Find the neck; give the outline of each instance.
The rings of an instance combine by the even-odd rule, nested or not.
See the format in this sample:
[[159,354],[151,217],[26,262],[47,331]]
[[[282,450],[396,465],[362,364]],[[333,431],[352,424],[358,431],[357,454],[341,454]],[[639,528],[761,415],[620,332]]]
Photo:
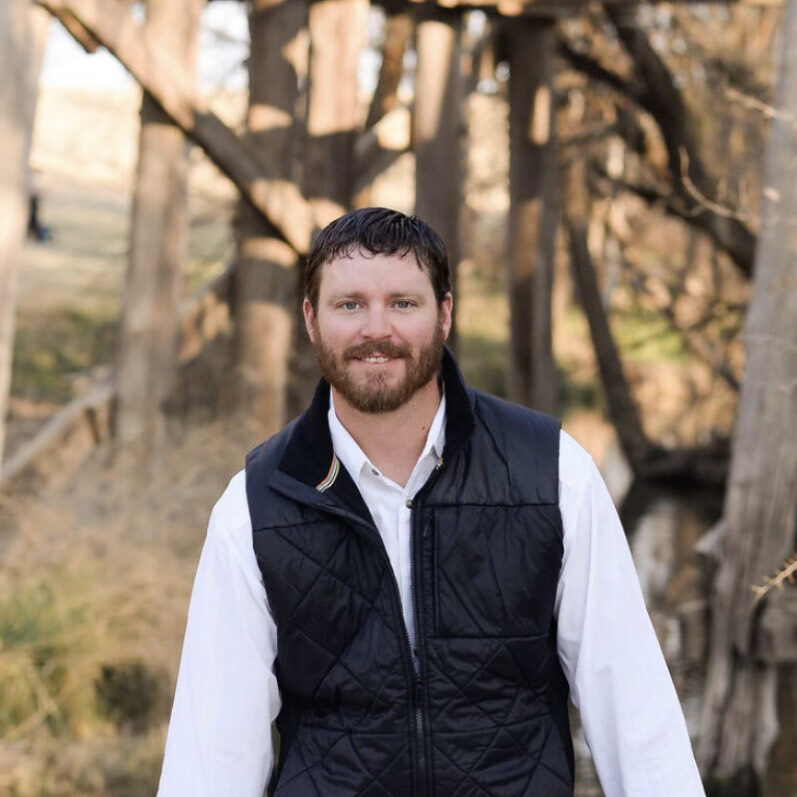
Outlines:
[[341,423],[351,435],[368,458],[384,475],[402,486],[406,484],[419,457],[423,450],[430,427],[440,404],[441,392],[435,377],[417,392],[404,404],[392,412],[380,413],[365,413],[355,408],[336,390],[332,387],[335,412]]

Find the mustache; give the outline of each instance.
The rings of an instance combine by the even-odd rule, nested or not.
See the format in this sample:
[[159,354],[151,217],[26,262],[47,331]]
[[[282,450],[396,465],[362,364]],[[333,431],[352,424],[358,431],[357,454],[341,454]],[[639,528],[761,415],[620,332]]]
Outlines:
[[410,347],[406,344],[398,344],[386,340],[381,342],[375,341],[367,341],[357,345],[349,347],[343,353],[344,360],[351,360],[371,356],[377,353],[392,358],[407,358],[410,354]]

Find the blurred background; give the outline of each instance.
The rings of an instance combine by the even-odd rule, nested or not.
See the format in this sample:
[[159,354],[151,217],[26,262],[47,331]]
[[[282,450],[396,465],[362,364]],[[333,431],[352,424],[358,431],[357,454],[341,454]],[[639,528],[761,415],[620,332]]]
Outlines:
[[[303,409],[318,375],[298,323],[297,271],[314,231],[353,206],[385,205],[426,218],[446,240],[455,274],[456,352],[472,385],[556,415],[598,462],[621,513],[652,618],[678,689],[709,795],[781,797],[797,795],[797,599],[794,594],[797,471],[797,0],[629,3],[564,0],[383,0],[212,0],[40,0],[2,0],[0,11],[0,449],[0,795],[140,795],[155,793],[193,574],[211,508],[250,448]],[[581,732],[577,733],[578,795],[601,795]]]

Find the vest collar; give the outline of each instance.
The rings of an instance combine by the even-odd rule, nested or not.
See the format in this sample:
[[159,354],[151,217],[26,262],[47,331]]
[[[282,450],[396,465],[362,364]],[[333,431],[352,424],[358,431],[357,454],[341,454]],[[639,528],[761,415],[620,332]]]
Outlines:
[[[329,383],[322,378],[317,387],[311,404],[298,420],[279,462],[278,470],[308,486],[336,497],[366,518],[370,517],[363,501],[350,476],[334,454],[327,416],[329,408]],[[460,370],[449,349],[445,347],[441,368],[441,373],[446,395],[446,441],[443,457],[444,462],[468,439],[474,427],[473,394],[466,386]]]

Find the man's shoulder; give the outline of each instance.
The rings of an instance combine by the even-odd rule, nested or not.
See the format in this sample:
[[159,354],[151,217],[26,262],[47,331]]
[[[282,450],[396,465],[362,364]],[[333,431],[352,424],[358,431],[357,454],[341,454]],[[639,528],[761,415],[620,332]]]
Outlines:
[[515,499],[535,503],[556,503],[558,499],[558,470],[560,422],[555,418],[489,394],[474,390],[472,394],[477,430],[473,452],[477,455],[503,463],[510,492]]
[[572,494],[581,494],[588,483],[598,471],[593,459],[583,446],[564,430],[560,431],[560,445],[559,476],[562,490]]
[[276,466],[282,453],[289,442],[299,418],[297,417],[265,440],[254,447],[246,455],[245,460],[246,464],[245,472],[254,468],[263,469],[272,468]]
[[215,534],[221,537],[229,539],[236,537],[250,529],[251,525],[246,494],[246,481],[245,470],[241,468],[230,480],[227,486],[213,507],[209,534]]
[[501,430],[502,436],[508,444],[517,443],[523,445],[527,444],[530,436],[540,442],[547,441],[554,452],[558,450],[561,422],[557,418],[482,391],[471,389],[476,418],[492,430]]

